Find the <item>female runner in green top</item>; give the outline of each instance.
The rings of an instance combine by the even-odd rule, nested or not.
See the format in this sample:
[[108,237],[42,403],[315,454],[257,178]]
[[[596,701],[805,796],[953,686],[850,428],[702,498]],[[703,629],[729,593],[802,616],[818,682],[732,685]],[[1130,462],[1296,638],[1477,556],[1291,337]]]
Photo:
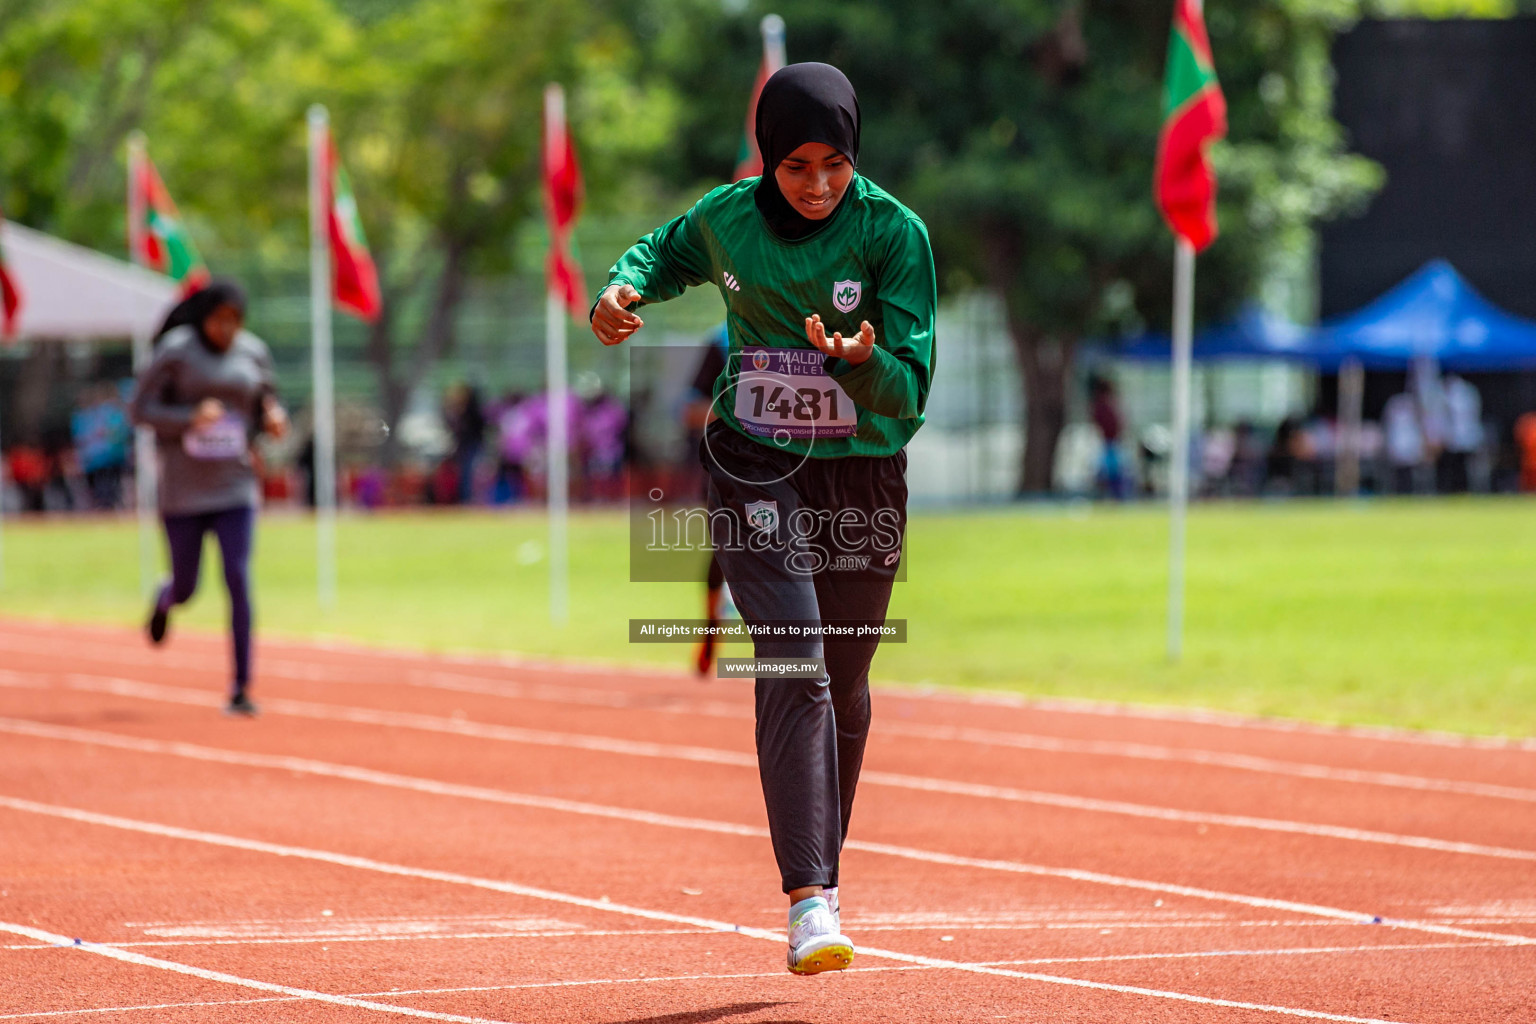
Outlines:
[[675,297],[688,287],[712,282],[726,304],[730,352],[714,390],[715,421],[705,433],[700,455],[709,473],[711,538],[762,662],[755,687],[759,765],[775,853],[790,903],[788,968],[799,975],[840,969],[852,962],[853,946],[840,929],[838,859],[846,834],[870,720],[867,672],[881,634],[900,559],[906,519],[905,445],[921,424],[932,377],[936,310],[935,274],[926,228],[917,216],[857,171],[860,113],[853,87],[839,70],[825,64],[797,64],[778,71],[762,88],[756,131],[765,174],[713,190],[683,215],[642,238],[617,261],[592,313],[592,330],[605,345],[618,345],[644,324],[634,307]]

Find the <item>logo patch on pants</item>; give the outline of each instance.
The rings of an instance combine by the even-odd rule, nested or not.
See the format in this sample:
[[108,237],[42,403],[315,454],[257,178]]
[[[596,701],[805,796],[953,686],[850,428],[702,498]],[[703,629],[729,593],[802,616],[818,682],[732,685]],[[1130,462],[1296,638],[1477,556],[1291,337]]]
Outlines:
[[767,532],[775,530],[778,523],[778,512],[776,500],[767,500],[747,503],[744,508],[748,524],[757,530]]

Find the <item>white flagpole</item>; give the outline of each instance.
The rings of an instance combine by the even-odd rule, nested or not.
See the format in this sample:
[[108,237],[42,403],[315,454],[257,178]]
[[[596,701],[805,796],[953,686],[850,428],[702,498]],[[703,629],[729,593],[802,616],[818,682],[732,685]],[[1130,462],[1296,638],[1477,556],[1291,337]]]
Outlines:
[[775,70],[785,67],[786,62],[785,35],[785,23],[781,16],[774,14],[768,14],[761,19],[760,28],[764,44],[764,52],[768,59],[769,67]]
[[[140,425],[135,430],[135,460],[136,514],[139,535],[141,590],[146,597],[152,596],[159,575],[156,522],[158,459],[153,428]],[[146,140],[144,134],[136,131],[129,136],[127,200],[130,261],[137,263],[142,255],[145,213],[144,197],[136,186],[136,180],[146,156]],[[135,375],[141,374],[151,358],[153,339],[141,330],[132,337],[132,364]]]
[[1170,660],[1179,661],[1182,651],[1185,585],[1185,524],[1188,499],[1193,286],[1195,253],[1191,243],[1180,236],[1176,242],[1174,289],[1172,383],[1172,440],[1169,473],[1170,531],[1170,562],[1168,598],[1167,647]]
[[0,589],[4,588],[4,547],[3,543],[5,515],[6,469],[4,457],[0,457]]
[[312,406],[317,543],[317,588],[320,608],[329,610],[335,607],[337,586],[336,547],[336,482],[334,393],[332,353],[331,275],[328,221],[327,149],[329,141],[328,114],[325,107],[316,103],[308,111],[312,354]]
[[[565,624],[569,617],[568,543],[568,465],[569,437],[566,350],[566,313],[562,297],[557,294],[551,282],[546,281],[546,351],[548,418],[548,487],[547,506],[550,554],[550,616],[553,624]],[[545,130],[545,154],[564,153],[565,113],[563,90],[558,84],[550,83],[546,88],[544,98]]]

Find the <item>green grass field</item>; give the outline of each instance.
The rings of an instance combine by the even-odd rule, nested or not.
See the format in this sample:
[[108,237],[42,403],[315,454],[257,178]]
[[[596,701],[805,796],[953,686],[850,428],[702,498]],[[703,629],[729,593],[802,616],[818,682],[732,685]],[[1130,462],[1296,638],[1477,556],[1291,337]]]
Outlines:
[[[910,643],[882,647],[873,674],[881,680],[1228,709],[1249,713],[1506,735],[1536,735],[1536,506],[1520,500],[1472,500],[1297,503],[1197,507],[1190,518],[1186,654],[1178,667],[1164,661],[1166,518],[1159,509],[1058,506],[912,515],[907,582],[898,586],[890,615],[909,620]],[[627,643],[628,618],[699,615],[699,586],[628,583],[625,518],[619,513],[577,514],[571,525],[572,622],[561,629],[549,625],[544,521],[538,513],[411,514],[345,517],[340,532],[341,603],[322,614],[315,598],[313,526],[307,519],[277,513],[263,519],[257,540],[257,612],[260,629],[276,636],[343,638],[391,647],[514,652],[620,663],[685,663],[688,647]],[[5,525],[0,614],[38,619],[136,624],[142,616],[135,526],[129,521],[10,521]],[[225,613],[211,541],[203,588],[176,625],[217,629]]]

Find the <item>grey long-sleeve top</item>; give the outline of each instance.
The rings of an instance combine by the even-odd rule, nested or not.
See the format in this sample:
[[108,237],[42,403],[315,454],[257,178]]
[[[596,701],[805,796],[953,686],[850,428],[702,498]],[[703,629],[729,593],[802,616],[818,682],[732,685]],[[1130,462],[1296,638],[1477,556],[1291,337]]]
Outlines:
[[[274,392],[272,360],[266,345],[253,335],[241,330],[228,351],[219,354],[206,344],[193,327],[177,328],[162,338],[153,359],[140,375],[131,410],[135,421],[155,429],[160,468],[159,503],[163,515],[182,515],[258,506],[260,491],[249,444],[261,426],[260,407],[263,397]],[[226,411],[223,420],[199,431],[191,428],[195,407],[209,397],[222,402]]]

